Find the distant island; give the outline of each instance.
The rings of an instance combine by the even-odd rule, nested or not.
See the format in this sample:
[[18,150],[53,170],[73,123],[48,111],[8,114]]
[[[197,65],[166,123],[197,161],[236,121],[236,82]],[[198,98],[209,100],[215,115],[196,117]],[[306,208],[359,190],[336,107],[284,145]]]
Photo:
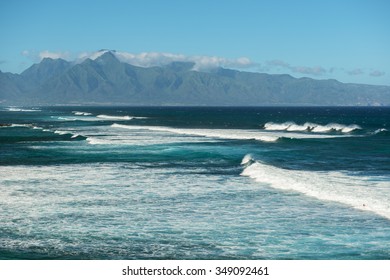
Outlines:
[[45,58],[39,63],[32,66],[20,74],[4,73],[0,71],[0,105],[113,105],[158,106],[390,106],[390,86],[380,86],[342,83],[336,80],[317,80],[309,78],[295,78],[289,75],[280,75],[246,72],[222,68],[217,68],[206,71],[195,71],[193,62],[175,62],[162,66],[145,68],[132,65],[122,62],[115,56],[115,52],[107,51],[95,59],[87,59],[80,63],[69,62],[62,59],[55,59]]

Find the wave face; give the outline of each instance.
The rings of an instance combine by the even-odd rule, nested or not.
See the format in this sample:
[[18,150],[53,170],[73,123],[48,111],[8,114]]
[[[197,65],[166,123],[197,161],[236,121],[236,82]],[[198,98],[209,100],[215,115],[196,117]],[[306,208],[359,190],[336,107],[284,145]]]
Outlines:
[[390,108],[243,108],[83,107],[82,107],[19,108],[30,111],[0,109],[0,259],[273,259],[390,259],[390,177]]
[[369,177],[347,175],[341,172],[319,172],[290,170],[279,168],[256,161],[248,155],[243,158],[243,163],[247,163],[253,161],[253,163],[246,167],[241,174],[252,178],[258,182],[266,184],[274,188],[289,191],[295,191],[321,200],[332,201],[344,204],[360,210],[371,211],[390,220],[390,189],[388,184],[389,176],[385,181],[385,178],[380,178],[375,181]]

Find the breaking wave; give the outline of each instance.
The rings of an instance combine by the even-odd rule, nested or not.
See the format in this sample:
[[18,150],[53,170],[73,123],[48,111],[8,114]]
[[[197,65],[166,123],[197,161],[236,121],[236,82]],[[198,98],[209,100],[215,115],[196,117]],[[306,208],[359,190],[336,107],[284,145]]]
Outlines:
[[75,133],[74,133],[70,131],[55,130],[54,133],[60,135],[70,135],[70,138],[75,139],[73,138],[83,137],[83,138],[85,137],[79,134]]
[[361,129],[361,127],[355,124],[347,125],[340,124],[336,123],[332,123],[325,125],[321,125],[314,123],[307,122],[302,125],[299,125],[293,122],[277,123],[269,122],[264,125],[264,130],[277,131],[296,131],[305,132],[303,131],[319,133],[336,132],[349,133],[355,130]]
[[314,134],[291,133],[289,132],[273,132],[261,130],[237,129],[208,129],[186,128],[175,128],[159,126],[147,126],[125,125],[115,123],[110,126],[115,128],[119,128],[135,130],[146,130],[179,134],[184,135],[206,137],[223,139],[242,140],[255,140],[265,142],[275,142],[282,138],[297,139],[303,139],[308,138],[312,139],[317,138],[329,138],[344,137],[346,136],[338,135]]
[[248,155],[245,155],[241,162],[241,165],[245,165],[243,166],[247,165],[247,166],[253,163],[254,163],[254,159],[252,155],[250,154],[246,154]]
[[0,124],[0,128],[7,128],[22,127],[38,130],[45,130],[42,127],[36,126],[32,124]]
[[31,109],[23,108],[13,107],[9,107],[5,109],[8,111],[13,112],[38,112],[42,111],[40,109],[36,109],[32,108]]
[[244,169],[241,175],[249,177],[260,183],[264,183],[274,188],[289,191],[295,191],[317,199],[336,202],[344,204],[360,210],[369,211],[373,212],[390,220],[390,190],[385,180],[373,180],[372,178],[360,176],[352,176],[339,172],[328,172],[312,171],[290,170],[276,167],[254,160],[251,155],[246,155],[242,161]]
[[135,117],[129,116],[119,116],[103,115],[97,115],[96,117],[101,119],[112,120],[131,120]]
[[378,129],[373,132],[373,134],[383,134],[388,132],[388,130],[384,128],[380,128],[382,129]]
[[92,113],[77,111],[72,111],[73,114],[77,116],[91,116],[92,114]]
[[78,119],[74,118],[62,117],[55,117],[59,120],[64,121],[75,121]]
[[111,145],[115,144],[115,142],[111,140],[101,139],[94,137],[87,137],[86,140],[89,144],[94,145]]

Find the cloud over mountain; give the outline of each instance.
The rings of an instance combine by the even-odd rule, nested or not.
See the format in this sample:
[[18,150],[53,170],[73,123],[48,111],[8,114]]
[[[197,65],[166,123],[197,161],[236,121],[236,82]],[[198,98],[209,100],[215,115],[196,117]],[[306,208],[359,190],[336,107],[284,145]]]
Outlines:
[[61,52],[55,52],[47,50],[41,51],[40,52],[27,50],[23,50],[21,53],[21,55],[29,58],[33,61],[35,62],[39,62],[44,59],[46,58],[55,59],[59,59],[59,58],[67,60],[72,58],[71,53],[67,51]]
[[58,58],[64,59],[68,59],[70,56],[69,52],[51,52],[47,50],[40,52],[39,55],[40,59],[48,58],[55,59],[60,59]]
[[[118,51],[110,51],[122,62],[141,67],[163,66],[175,62],[191,62],[195,64],[193,70],[206,70],[221,67],[243,69],[256,66],[256,63],[252,62],[249,58],[243,57],[232,59],[214,56],[191,56],[182,54],[178,54],[162,52],[150,52],[134,53]],[[97,52],[85,52],[78,55],[78,60],[82,61],[88,58],[94,60],[110,50],[101,50]]]

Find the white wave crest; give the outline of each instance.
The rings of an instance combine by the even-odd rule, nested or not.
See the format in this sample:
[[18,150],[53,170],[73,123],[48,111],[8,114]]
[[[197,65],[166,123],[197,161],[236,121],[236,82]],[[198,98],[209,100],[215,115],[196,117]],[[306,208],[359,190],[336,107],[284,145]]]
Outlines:
[[277,123],[269,122],[264,125],[264,129],[272,131],[301,131],[301,132],[305,131],[319,133],[326,133],[334,131],[345,133],[349,133],[355,130],[361,129],[361,127],[355,124],[350,125],[346,125],[335,123],[331,123],[326,125],[322,125],[314,123],[307,122],[302,125],[299,125],[293,122]]
[[76,121],[77,119],[76,118],[62,117],[53,117],[51,118],[55,118],[62,121]]
[[111,140],[104,139],[100,139],[95,137],[87,137],[86,141],[90,144],[93,145],[111,145],[116,143]]
[[73,114],[79,116],[88,116],[92,115],[92,113],[77,111],[72,111]]
[[11,124],[10,127],[23,127],[32,128],[35,127],[31,124]]
[[254,161],[254,160],[251,154],[246,154],[248,155],[245,155],[241,162],[241,165],[248,165],[253,163]]
[[42,127],[36,126],[32,124],[0,124],[0,128],[19,127],[23,127],[32,129],[37,130],[41,130],[45,131],[46,130]]
[[373,134],[377,134],[385,132],[389,131],[388,130],[384,128],[379,129],[375,130]]
[[264,127],[267,130],[287,130],[291,125],[295,125],[295,123],[291,122],[287,122],[279,124],[277,123],[269,122],[265,124]]
[[291,125],[285,130],[290,131],[309,131],[313,129],[313,128],[317,126],[317,124],[311,123],[306,123],[303,125],[298,125],[294,123],[294,124]]
[[33,109],[21,108],[14,107],[10,107],[5,109],[11,112],[38,112],[42,110],[39,109],[35,109],[31,108]]
[[312,132],[325,132],[336,131],[344,133],[349,133],[355,130],[361,129],[361,127],[357,125],[353,124],[354,125],[344,125],[335,123],[331,123],[324,126],[318,125],[312,129]]
[[97,118],[109,120],[131,120],[135,117],[129,116],[119,116],[103,115],[97,115]]
[[63,135],[70,134],[74,134],[68,131],[55,130],[54,133],[56,134]]
[[60,135],[70,135],[72,139],[73,138],[78,138],[76,137],[82,136],[82,135],[75,133],[74,133],[71,131],[55,130],[54,133]]
[[352,176],[337,172],[298,171],[284,169],[264,164],[256,161],[253,164],[246,166],[241,175],[250,177],[258,182],[264,183],[274,188],[291,191],[299,192],[314,198],[341,203],[365,211],[371,211],[386,218],[390,219],[390,190],[388,187],[388,181],[374,181],[370,178],[358,176]]

